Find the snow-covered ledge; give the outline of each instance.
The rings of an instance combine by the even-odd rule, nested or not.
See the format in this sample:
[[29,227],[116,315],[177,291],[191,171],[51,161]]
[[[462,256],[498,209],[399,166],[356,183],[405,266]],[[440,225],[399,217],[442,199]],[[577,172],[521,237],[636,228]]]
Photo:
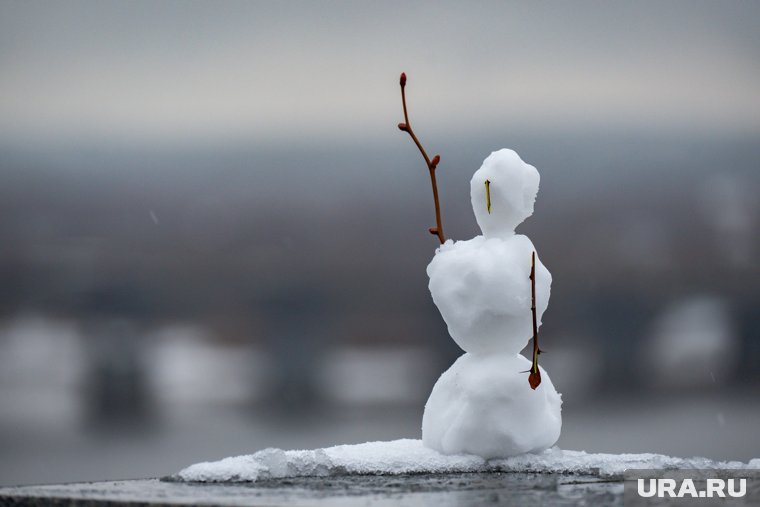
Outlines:
[[526,454],[503,459],[486,460],[475,455],[444,455],[423,446],[421,440],[401,439],[387,442],[371,442],[354,445],[344,445],[312,450],[285,450],[270,448],[248,455],[226,458],[219,461],[194,464],[171,476],[173,480],[189,482],[251,482],[268,479],[338,475],[389,475],[427,473],[498,472],[528,472],[582,474],[604,477],[620,477],[626,469],[760,469],[760,457],[745,463],[736,461],[720,462],[704,458],[681,458],[649,453],[637,454],[609,454],[564,450],[555,447],[538,454]]

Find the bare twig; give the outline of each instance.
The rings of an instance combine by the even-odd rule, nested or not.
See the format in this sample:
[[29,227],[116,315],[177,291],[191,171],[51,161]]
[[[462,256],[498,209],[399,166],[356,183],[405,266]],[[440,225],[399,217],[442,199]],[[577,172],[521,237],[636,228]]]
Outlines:
[[440,155],[435,155],[431,160],[413,130],[409,120],[405,95],[406,74],[401,72],[400,79],[400,83],[402,102],[405,121],[397,125],[399,129],[408,133],[418,148],[429,170],[431,181],[435,207],[436,223],[436,227],[430,228],[429,232],[437,237],[442,245],[445,241],[445,238],[442,225],[440,206],[435,171],[437,166],[440,161]]
[[535,251],[533,251],[531,259],[531,270],[530,274],[531,286],[531,304],[533,335],[533,346],[532,365],[530,370],[529,381],[531,388],[535,390],[541,384],[541,378],[540,371],[538,367],[538,356],[541,352],[538,343],[538,332],[536,310],[535,266]]

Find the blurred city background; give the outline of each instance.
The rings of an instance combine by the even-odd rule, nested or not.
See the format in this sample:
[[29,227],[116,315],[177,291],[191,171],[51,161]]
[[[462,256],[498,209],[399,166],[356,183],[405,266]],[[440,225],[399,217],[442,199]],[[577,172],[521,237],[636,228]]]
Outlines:
[[745,460],[760,456],[760,29],[760,4],[751,2],[391,3],[305,2],[4,2],[0,3],[0,485],[159,476],[196,462],[271,447],[300,448],[419,436],[423,405],[435,380],[459,354],[429,296],[425,269],[438,244],[426,229],[435,223],[428,174],[412,142],[395,127],[402,118],[397,75],[406,70],[411,120],[429,152],[442,154],[438,174],[445,230],[450,238],[467,239],[479,233],[470,207],[469,178],[491,151],[510,146],[543,176],[534,216],[517,230],[530,236],[555,280],[542,331],[543,362],[564,399],[562,447],[604,452],[653,452]]

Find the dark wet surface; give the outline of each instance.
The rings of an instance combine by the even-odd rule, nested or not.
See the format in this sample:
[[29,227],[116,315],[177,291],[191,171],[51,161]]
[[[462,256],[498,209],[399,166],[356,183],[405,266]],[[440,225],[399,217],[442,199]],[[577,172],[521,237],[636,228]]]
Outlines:
[[0,506],[69,505],[73,506],[124,505],[205,505],[302,506],[414,506],[527,505],[560,506],[583,505],[622,505],[623,481],[601,481],[596,477],[574,475],[519,473],[430,474],[387,476],[337,476],[281,479],[239,484],[192,484],[158,481],[157,479],[0,488]]

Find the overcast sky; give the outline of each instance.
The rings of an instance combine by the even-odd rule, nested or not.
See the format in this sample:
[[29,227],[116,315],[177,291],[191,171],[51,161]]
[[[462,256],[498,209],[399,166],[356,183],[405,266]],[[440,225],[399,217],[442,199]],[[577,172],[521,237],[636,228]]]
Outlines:
[[474,133],[505,122],[528,128],[623,127],[739,133],[760,133],[760,2],[544,2],[540,3],[354,2],[6,2],[0,3],[0,138],[5,144],[120,139],[153,143],[255,138],[278,140],[374,139],[397,134],[387,127],[401,121],[397,82],[400,70],[408,72],[413,120],[429,132],[465,126]]

